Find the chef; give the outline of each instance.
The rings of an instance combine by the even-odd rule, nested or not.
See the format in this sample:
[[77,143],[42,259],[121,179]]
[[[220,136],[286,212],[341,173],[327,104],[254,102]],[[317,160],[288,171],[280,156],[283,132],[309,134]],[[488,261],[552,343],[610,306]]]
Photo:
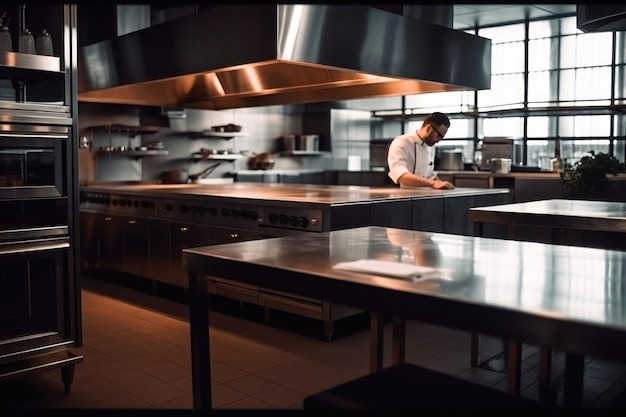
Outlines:
[[419,130],[396,137],[391,143],[388,151],[387,160],[389,168],[388,176],[392,179],[395,184],[400,184],[401,187],[430,187],[436,189],[451,189],[455,188],[453,184],[439,179],[434,171],[435,150],[434,145],[444,138],[450,125],[449,118],[444,113],[436,112],[427,116]]

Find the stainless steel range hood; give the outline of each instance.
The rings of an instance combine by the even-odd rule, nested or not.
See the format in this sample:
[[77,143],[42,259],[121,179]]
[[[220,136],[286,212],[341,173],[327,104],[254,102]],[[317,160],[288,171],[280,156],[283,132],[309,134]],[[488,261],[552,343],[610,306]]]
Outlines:
[[489,89],[491,80],[491,41],[443,26],[365,6],[351,5],[241,5],[218,7],[80,48],[78,70],[78,101],[208,109],[219,109],[328,101],[445,91]]

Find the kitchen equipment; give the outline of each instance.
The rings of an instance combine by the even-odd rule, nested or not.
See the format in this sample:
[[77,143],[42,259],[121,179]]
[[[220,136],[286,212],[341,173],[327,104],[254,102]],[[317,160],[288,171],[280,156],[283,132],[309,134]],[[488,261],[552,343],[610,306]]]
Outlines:
[[514,164],[522,164],[522,141],[523,140],[505,137],[487,137],[483,139],[482,154],[482,165],[480,165],[480,170],[492,170],[491,161],[496,158],[506,158],[511,159]]
[[11,34],[9,28],[5,26],[0,22],[0,51],[12,52],[13,51],[12,40]]
[[180,170],[173,170],[163,171],[160,176],[161,182],[164,184],[178,184],[195,183],[199,180],[210,174],[214,170],[221,164],[219,162],[209,166],[200,172],[195,174],[189,175],[187,170],[182,169]]
[[161,172],[160,177],[162,184],[183,184],[188,183],[189,178],[187,170],[169,170]]
[[301,151],[314,152],[319,151],[319,135],[315,134],[290,134],[283,136],[283,144],[284,150],[288,152]]
[[508,158],[491,158],[491,169],[493,173],[503,174],[507,174],[511,172],[512,159]]
[[24,29],[20,35],[19,39],[18,48],[19,53],[36,54],[36,49],[35,42],[34,38],[32,34],[29,29]]
[[[78,67],[82,82],[79,91],[79,100],[102,102],[218,110],[230,108],[310,103],[389,95],[392,90],[405,95],[453,89],[472,90],[489,89],[491,84],[491,41],[453,28],[363,5],[343,4],[281,4],[239,5],[233,4],[201,11],[121,36],[117,36],[79,48]],[[443,59],[415,63],[406,53],[407,46],[416,42],[416,33],[419,48],[430,48],[427,39],[436,39],[443,50],[455,50]],[[206,59],[206,45],[220,45],[226,38],[229,45],[237,45],[237,51],[210,51],[216,59]],[[365,40],[378,39],[385,33],[391,33],[400,47],[384,48]],[[297,47],[292,51],[283,37],[297,27]],[[159,90],[170,94],[154,94],[155,86]],[[198,59],[180,59],[181,55]],[[346,31],[346,22],[350,22],[350,29]],[[102,74],[116,74],[104,78]]]
[[200,172],[196,174],[190,175],[188,176],[189,181],[194,183],[208,175],[217,168],[220,164],[220,162],[211,165]]
[[275,163],[275,161],[271,153],[266,152],[259,154],[254,154],[249,158],[248,163],[249,168],[253,170],[265,170],[272,169]]
[[40,55],[53,56],[53,44],[51,36],[45,29],[38,35],[36,42],[36,53]]
[[230,123],[229,124],[223,125],[212,126],[212,130],[215,132],[239,132],[242,130],[242,126]]
[[438,169],[448,171],[462,171],[464,166],[463,165],[463,151],[459,149],[452,150],[445,150],[441,152],[439,160],[439,164]]

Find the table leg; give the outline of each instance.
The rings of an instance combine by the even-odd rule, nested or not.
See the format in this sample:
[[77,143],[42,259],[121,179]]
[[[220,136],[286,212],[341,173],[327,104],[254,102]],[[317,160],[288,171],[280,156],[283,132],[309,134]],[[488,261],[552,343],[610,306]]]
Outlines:
[[507,391],[512,394],[518,395],[520,394],[521,376],[521,359],[522,343],[514,340],[508,340],[508,347],[507,370]]
[[193,407],[196,410],[211,410],[212,406],[210,374],[211,375],[210,363],[209,330],[209,310],[207,286],[207,281],[204,275],[191,272],[188,272],[189,288],[189,319],[190,327]]
[[480,333],[471,332],[470,351],[470,366],[479,366],[480,362]]
[[394,316],[393,318],[392,333],[392,364],[394,365],[403,364],[405,361],[406,333],[406,319]]
[[373,373],[383,369],[383,353],[384,331],[384,314],[376,312],[370,312],[370,373]]
[[563,406],[566,408],[580,408],[582,405],[583,383],[584,375],[584,356],[570,353],[566,353],[565,360],[564,388],[563,397]]
[[474,221],[473,224],[473,235],[475,236],[482,237],[484,232],[484,223],[482,222],[478,222]]
[[551,369],[552,367],[552,349],[550,348],[540,347],[540,373],[539,377],[540,391],[540,398],[545,402],[549,404],[556,403],[556,392],[551,385],[552,375]]

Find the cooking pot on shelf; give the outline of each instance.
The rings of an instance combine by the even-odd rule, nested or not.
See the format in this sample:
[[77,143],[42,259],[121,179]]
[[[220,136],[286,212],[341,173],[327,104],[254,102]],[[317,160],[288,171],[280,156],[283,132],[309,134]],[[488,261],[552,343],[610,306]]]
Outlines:
[[199,180],[202,179],[221,164],[218,162],[208,167],[199,173],[191,175],[188,174],[187,170],[173,170],[163,171],[160,176],[161,183],[166,184],[180,184],[195,183]]
[[491,168],[493,173],[503,174],[507,174],[511,172],[512,159],[508,158],[491,158],[490,162],[491,164]]
[[259,154],[254,154],[250,157],[248,161],[248,165],[249,169],[254,170],[265,170],[272,169],[275,163],[275,161],[271,153],[266,152]]
[[223,125],[212,126],[212,130],[215,132],[240,132],[243,126],[230,123],[229,124]]

